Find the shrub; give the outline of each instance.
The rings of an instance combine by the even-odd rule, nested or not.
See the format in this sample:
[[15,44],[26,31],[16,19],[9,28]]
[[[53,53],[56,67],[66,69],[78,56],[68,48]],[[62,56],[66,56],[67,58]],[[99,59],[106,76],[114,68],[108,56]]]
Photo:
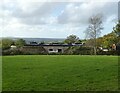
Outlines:
[[118,55],[118,52],[115,50],[105,51],[99,50],[101,51],[97,51],[97,55]]
[[2,51],[2,55],[19,55],[24,54],[18,49],[6,49],[8,50],[4,50]]
[[65,54],[69,54],[80,55],[92,55],[93,53],[93,48],[89,47],[85,47],[79,46],[81,47],[77,46],[73,46],[75,47],[69,47],[65,52]]

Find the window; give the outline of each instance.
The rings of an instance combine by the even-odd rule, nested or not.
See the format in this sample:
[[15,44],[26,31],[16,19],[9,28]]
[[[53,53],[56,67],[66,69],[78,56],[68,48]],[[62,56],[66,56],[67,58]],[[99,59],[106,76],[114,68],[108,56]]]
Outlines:
[[62,49],[58,49],[59,54],[61,51],[62,53]]
[[49,49],[49,51],[53,51],[53,49]]

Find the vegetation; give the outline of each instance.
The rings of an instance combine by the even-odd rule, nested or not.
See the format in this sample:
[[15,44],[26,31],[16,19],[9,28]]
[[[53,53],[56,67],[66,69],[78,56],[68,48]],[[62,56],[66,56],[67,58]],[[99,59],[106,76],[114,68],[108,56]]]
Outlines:
[[112,48],[110,47],[114,44],[117,44],[118,42],[118,40],[116,34],[113,32],[110,33],[106,35],[104,35],[104,36],[97,39],[97,46],[102,46],[104,48]]
[[53,55],[49,56],[45,55],[39,56],[36,55],[32,56],[3,56],[3,91],[114,91],[118,90],[118,57],[116,56],[77,56],[79,55],[74,56],[74,55],[69,56],[65,55],[61,56]]
[[74,47],[69,47],[65,52],[64,54],[79,55],[93,55],[94,53],[93,48],[89,47],[77,46],[72,46]]
[[[107,34],[108,35],[105,35],[102,37],[97,38],[96,41],[96,45],[97,47],[101,47],[110,49],[114,43],[115,44],[117,45],[120,44],[120,20],[113,29],[113,31],[112,32]],[[88,46],[92,46],[93,39],[90,39],[86,41],[86,45]]]
[[10,39],[5,38],[7,39],[2,39],[2,49],[9,49],[12,44],[14,44],[14,41]]
[[5,38],[1,40],[0,45],[1,45],[3,50],[8,49],[12,46],[10,45],[16,45],[14,46],[20,47],[24,46],[26,44],[25,41],[26,40],[21,39],[15,40],[17,41],[7,38]]
[[26,44],[25,40],[21,39],[19,39],[15,41],[15,45],[18,47],[21,47],[25,45]]
[[101,32],[102,28],[103,30],[102,23],[102,17],[99,13],[99,15],[96,15],[89,18],[89,25],[85,32],[87,38],[93,39],[92,40],[92,44],[94,48],[94,54],[96,55],[97,50],[95,49],[97,49],[96,45],[97,45],[96,39],[100,36]]
[[114,31],[117,35],[117,39],[118,43],[116,43],[120,45],[120,20],[119,20],[115,27],[113,29]]
[[120,20],[119,20],[115,27],[113,29],[115,33],[119,36],[120,36]]
[[78,39],[80,38],[75,35],[71,35],[67,37],[67,40],[66,38],[64,42],[68,44],[77,43],[81,43],[81,40]]

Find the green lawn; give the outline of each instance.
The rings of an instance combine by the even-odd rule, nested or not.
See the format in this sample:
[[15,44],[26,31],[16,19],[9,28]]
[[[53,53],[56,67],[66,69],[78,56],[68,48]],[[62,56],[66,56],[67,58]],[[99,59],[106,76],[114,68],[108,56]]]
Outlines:
[[77,91],[75,90],[82,91],[91,91],[89,90],[98,91],[114,91],[118,89],[118,57],[116,56],[89,56],[69,55],[32,55],[26,56],[28,55],[25,55],[21,56],[3,56],[3,91]]

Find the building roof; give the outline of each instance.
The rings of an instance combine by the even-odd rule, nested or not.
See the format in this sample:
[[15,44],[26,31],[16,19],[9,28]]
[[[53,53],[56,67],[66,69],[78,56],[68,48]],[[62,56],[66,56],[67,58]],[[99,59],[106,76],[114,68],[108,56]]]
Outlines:
[[27,44],[24,46],[61,46],[65,47],[76,46],[82,46],[84,44]]

